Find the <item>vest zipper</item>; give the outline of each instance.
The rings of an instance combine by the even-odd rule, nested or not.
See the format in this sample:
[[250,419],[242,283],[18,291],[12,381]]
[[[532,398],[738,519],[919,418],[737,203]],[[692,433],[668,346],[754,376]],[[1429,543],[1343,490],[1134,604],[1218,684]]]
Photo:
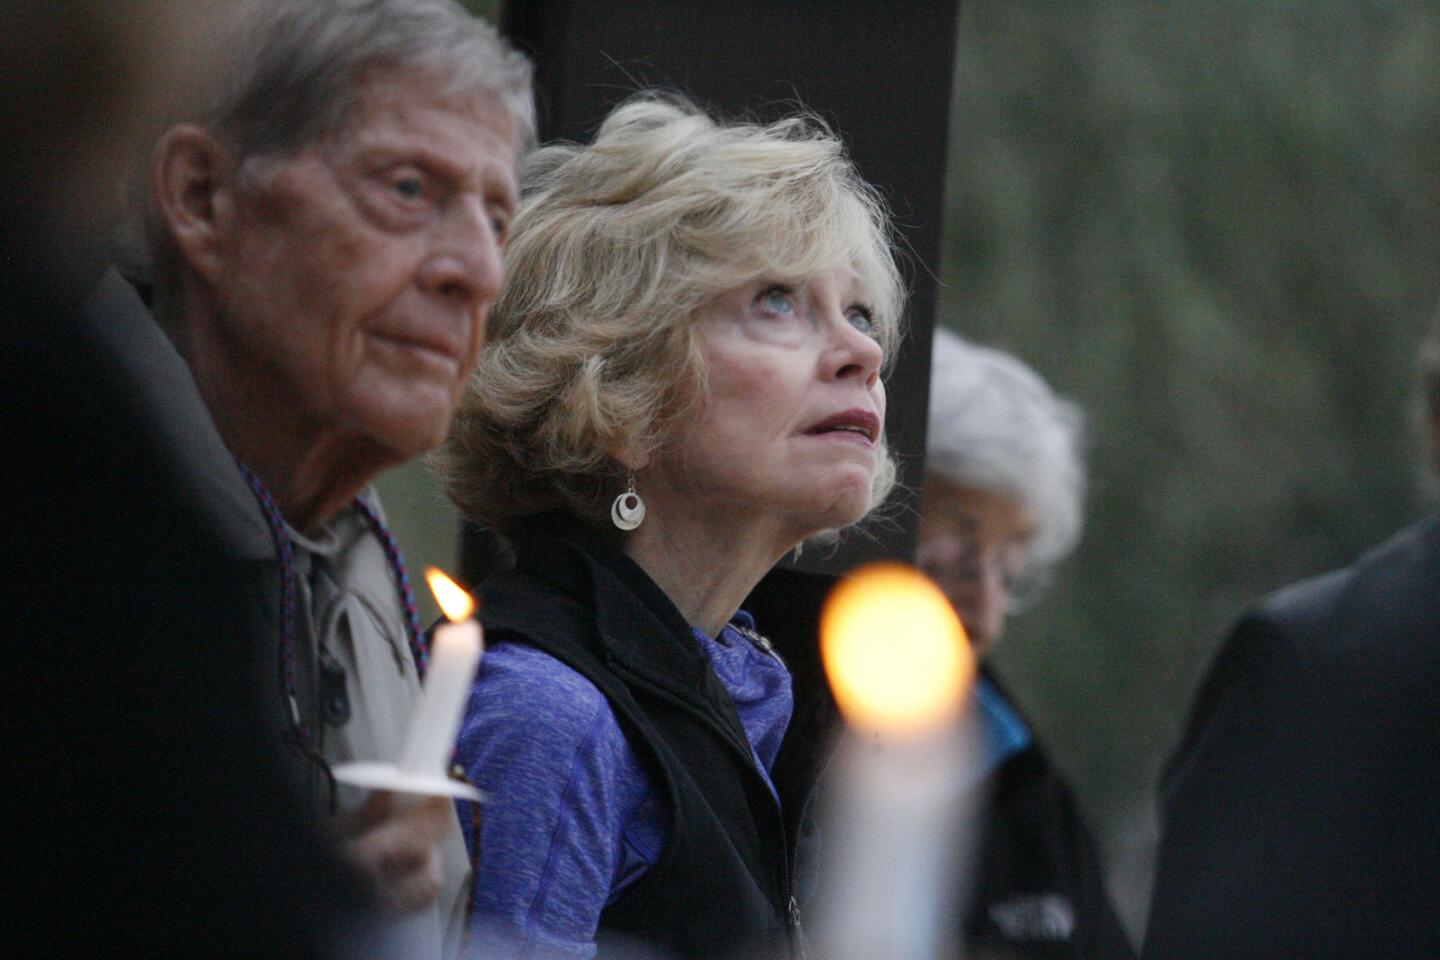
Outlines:
[[[798,901],[793,892],[792,866],[792,855],[785,826],[784,811],[777,800],[775,807],[777,814],[784,853],[782,857],[782,896],[786,899],[785,920],[791,955],[796,960],[808,960],[809,955],[801,921],[801,914]],[[768,638],[751,628],[731,622],[730,627],[788,671],[788,667]],[[803,812],[797,823],[803,821]]]
[[791,954],[797,960],[809,960],[809,951],[801,923],[799,906],[795,898],[791,895],[788,907],[788,918],[790,930]]
[[808,960],[809,955],[802,929],[799,905],[792,888],[792,853],[784,820],[784,814],[778,799],[764,783],[765,778],[756,767],[754,752],[747,739],[742,750],[726,728],[705,710],[650,681],[613,658],[606,658],[609,668],[626,681],[644,689],[651,694],[685,710],[704,722],[721,735],[721,739],[744,758],[747,767],[760,778],[777,817],[781,848],[781,896],[784,903],[784,922],[792,960]]
[[[787,847],[782,860],[783,865],[782,874],[783,896],[787,898],[785,920],[791,956],[794,960],[808,960],[809,955],[801,921],[800,909],[791,885],[790,853]],[[784,833],[783,821],[781,825],[782,837]]]

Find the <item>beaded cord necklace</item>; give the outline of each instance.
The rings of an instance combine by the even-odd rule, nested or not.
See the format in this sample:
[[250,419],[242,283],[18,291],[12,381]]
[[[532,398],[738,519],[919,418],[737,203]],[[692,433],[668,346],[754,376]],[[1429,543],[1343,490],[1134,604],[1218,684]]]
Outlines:
[[[329,767],[314,745],[310,731],[301,714],[296,693],[293,642],[296,612],[296,597],[293,544],[287,532],[285,522],[272,496],[261,480],[237,457],[235,462],[257,500],[267,521],[280,565],[281,589],[281,619],[278,656],[281,690],[290,708],[292,732],[298,747],[306,757],[320,766],[329,778]],[[395,580],[402,608],[405,612],[408,638],[419,678],[423,681],[429,657],[428,644],[420,628],[418,612],[403,555],[393,535],[375,511],[357,495],[352,503],[381,544]],[[332,807],[335,799],[335,784],[330,777]]]

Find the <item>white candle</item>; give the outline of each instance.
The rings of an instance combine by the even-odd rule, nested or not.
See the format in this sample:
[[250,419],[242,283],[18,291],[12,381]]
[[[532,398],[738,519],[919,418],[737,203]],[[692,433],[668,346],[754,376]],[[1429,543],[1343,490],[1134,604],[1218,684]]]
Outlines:
[[924,742],[893,743],[852,732],[841,742],[832,768],[834,792],[829,796],[821,832],[823,873],[816,925],[817,953],[829,960],[931,960],[958,955],[956,917],[972,833],[969,822],[974,802],[964,772],[972,760],[962,728],[955,728]]
[[943,593],[915,570],[889,563],[862,570],[839,586],[827,604],[822,623],[822,645],[828,678],[850,729],[838,748],[821,838],[824,845],[816,931],[820,954],[832,960],[927,960],[956,954],[954,918],[968,852],[972,753],[966,708],[975,663],[963,629]]
[[471,617],[475,605],[468,595],[439,571],[431,567],[426,576],[450,622],[439,625],[433,633],[429,661],[420,700],[411,719],[405,747],[399,762],[401,774],[445,776],[483,647],[483,636],[480,624]]

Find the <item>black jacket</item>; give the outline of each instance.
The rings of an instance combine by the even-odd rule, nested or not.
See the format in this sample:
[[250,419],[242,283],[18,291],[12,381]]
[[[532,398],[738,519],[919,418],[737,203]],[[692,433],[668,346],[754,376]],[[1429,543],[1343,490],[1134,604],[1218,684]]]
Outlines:
[[1371,958],[1440,956],[1440,644],[1440,516],[1407,529],[1347,568],[1283,590],[1240,620],[1220,652],[1194,706],[1187,732],[1168,768],[1162,787],[1162,843],[1144,956],[1152,958]]
[[[329,957],[358,954],[348,945],[363,942],[349,926],[366,903],[359,884],[322,838],[286,768],[268,703],[275,684],[275,631],[264,614],[276,576],[236,551],[210,505],[194,498],[193,440],[177,442],[176,423],[190,410],[209,420],[187,370],[162,333],[112,318],[87,317],[74,279],[51,274],[14,218],[0,214],[0,397],[11,453],[0,467],[4,533],[0,537],[0,615],[6,624],[0,718],[10,776],[0,840],[7,878],[0,900],[5,946],[10,956]],[[168,354],[173,380],[154,376]],[[189,389],[188,399],[165,389],[179,384]]]
[[802,690],[796,690],[796,710],[771,774],[783,805],[779,808],[754,763],[746,734],[721,682],[703,657],[683,616],[640,567],[583,525],[556,513],[528,522],[518,537],[517,568],[490,578],[483,587],[482,618],[489,638],[528,644],[546,652],[589,679],[608,700],[635,751],[668,801],[671,817],[665,849],[658,863],[603,912],[598,939],[602,955],[617,943],[639,941],[677,957],[751,956],[800,945],[795,870],[797,848],[827,725],[833,722],[833,711]]
[[[980,857],[964,925],[970,956],[981,960],[992,958],[1072,958],[1076,960],[1128,960],[1135,955],[1105,892],[1101,863],[1068,783],[1054,767],[1033,734],[1027,747],[1005,760],[986,786],[988,797],[981,826]],[[986,671],[986,679],[1009,700],[993,675]]]

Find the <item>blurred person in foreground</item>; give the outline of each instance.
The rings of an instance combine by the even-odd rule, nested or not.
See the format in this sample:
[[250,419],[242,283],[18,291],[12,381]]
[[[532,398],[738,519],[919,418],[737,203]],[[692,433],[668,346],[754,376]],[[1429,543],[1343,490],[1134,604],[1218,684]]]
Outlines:
[[186,486],[166,461],[163,431],[81,306],[107,255],[128,144],[153,122],[167,94],[193,87],[191,71],[212,38],[211,5],[145,0],[4,3],[0,36],[1,127],[15,134],[0,146],[0,406],[11,451],[0,470],[5,532],[0,537],[0,610],[6,637],[0,712],[8,770],[0,854],[6,879],[0,898],[0,924],[9,956],[168,956],[312,958],[362,955],[363,897],[307,816],[264,729],[258,693],[260,651],[247,644],[251,610],[237,599],[250,571],[230,553],[225,534],[200,511],[179,509]]
[[[1081,413],[1073,404],[1058,398],[1033,370],[1008,353],[967,343],[944,328],[937,328],[933,345],[930,411],[917,557],[919,566],[937,581],[959,613],[976,655],[985,656],[999,639],[1019,594],[1033,592],[1075,545],[1081,530],[1085,477],[1080,448]],[[1046,756],[1034,732],[990,669],[982,665],[977,687],[980,775],[987,799],[983,800],[977,865],[964,922],[968,956],[980,958],[1126,958],[1134,955],[1106,894],[1096,849],[1068,784]]]
[[359,796],[332,781],[331,764],[396,758],[420,687],[423,656],[403,562],[368,482],[381,471],[419,456],[441,439],[484,335],[486,316],[500,285],[502,250],[516,202],[515,161],[532,128],[529,65],[486,25],[449,0],[247,0],[228,5],[193,107],[164,119],[134,185],[138,225],[133,261],[106,275],[89,305],[96,332],[158,438],[158,454],[180,488],[172,509],[216,527],[233,558],[259,573],[236,586],[230,603],[259,607],[257,630],[208,642],[253,644],[270,666],[261,688],[268,735],[277,752],[286,748],[316,817],[331,811],[340,854],[367,881],[399,948],[430,956],[456,953],[461,943],[469,867],[455,811],[447,800]]
[[489,642],[458,749],[475,785],[487,791],[472,926],[485,957],[590,957],[623,941],[680,957],[755,956],[802,949],[800,910],[810,861],[798,850],[817,764],[835,714],[812,708],[823,692],[793,688],[790,673],[740,603],[766,571],[807,538],[857,523],[885,497],[895,474],[884,443],[885,390],[879,375],[896,339],[903,298],[883,204],[846,158],[840,141],[808,117],[764,125],[718,122],[680,101],[643,95],[614,109],[590,145],[546,147],[533,156],[488,346],[438,463],[465,516],[509,535],[518,549],[518,568],[487,580],[481,609]]
[[[1440,516],[1432,513],[1346,567],[1282,589],[1242,616],[1222,646],[1197,696],[1184,737],[1170,760],[1160,788],[1162,830],[1157,874],[1143,955],[1152,958],[1392,958],[1440,955],[1440,763],[1434,758],[1440,727]],[[1420,354],[1422,416],[1431,467],[1440,466],[1440,317],[1438,313]]]

